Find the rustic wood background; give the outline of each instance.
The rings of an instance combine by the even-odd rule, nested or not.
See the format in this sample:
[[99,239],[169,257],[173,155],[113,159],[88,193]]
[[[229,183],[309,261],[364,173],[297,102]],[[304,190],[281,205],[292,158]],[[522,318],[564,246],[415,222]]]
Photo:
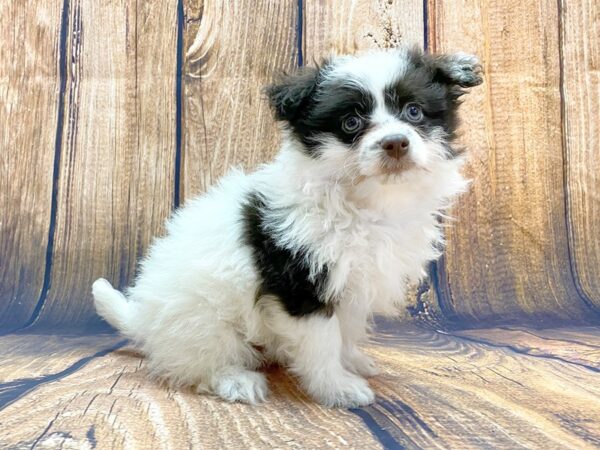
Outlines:
[[461,325],[519,322],[543,324],[556,322],[583,323],[600,321],[600,10],[597,0],[572,1],[460,0],[455,2],[398,0],[144,1],[49,0],[29,2],[5,1],[0,4],[0,121],[2,128],[0,162],[0,329],[103,329],[91,306],[90,284],[101,275],[124,287],[133,277],[137,261],[174,207],[208,187],[233,164],[251,168],[275,155],[278,135],[261,89],[278,72],[318,60],[331,52],[351,52],[368,48],[415,44],[434,52],[469,51],[482,57],[486,82],[469,95],[463,107],[464,131],[461,141],[469,148],[468,176],[474,179],[472,189],[450,213],[457,219],[447,230],[448,245],[445,257],[432,268],[432,282],[419,288],[411,310],[414,316]]
[[[600,2],[596,0],[234,0],[35,0],[31,2],[0,0],[0,431],[0,448],[359,448],[416,449],[420,448],[591,449],[600,447],[600,106]],[[144,359],[115,334],[95,334],[108,330],[93,311],[89,285],[100,275],[123,287],[133,278],[138,260],[173,208],[206,189],[233,164],[251,168],[275,155],[278,135],[261,89],[277,72],[312,63],[327,54],[413,43],[433,52],[470,51],[482,57],[486,81],[464,100],[462,142],[469,150],[466,174],[473,179],[472,189],[451,212],[445,257],[431,267],[429,281],[414,289],[405,324],[380,320],[376,336],[364,349],[379,363],[383,373],[369,381],[378,395],[375,405],[351,410],[322,409],[299,391],[294,380],[280,368],[266,368],[272,390],[268,403],[259,407],[228,403],[184,389],[170,390],[147,377]]]

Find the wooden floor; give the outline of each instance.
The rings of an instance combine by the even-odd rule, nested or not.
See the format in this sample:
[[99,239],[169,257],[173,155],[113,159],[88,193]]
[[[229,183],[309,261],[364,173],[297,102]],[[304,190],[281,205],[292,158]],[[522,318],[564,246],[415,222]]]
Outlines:
[[0,337],[0,449],[36,448],[137,448],[141,449],[216,448],[239,449],[256,448],[495,448],[542,448],[547,449],[600,448],[600,327],[537,330],[515,327],[450,332],[383,322],[367,351],[379,361],[382,374],[370,380],[377,394],[377,404],[354,410],[325,409],[316,405],[297,389],[296,384],[281,368],[267,368],[272,393],[267,403],[256,407],[229,403],[185,390],[171,390],[148,379],[143,360],[124,340],[114,335],[79,336],[11,335]]

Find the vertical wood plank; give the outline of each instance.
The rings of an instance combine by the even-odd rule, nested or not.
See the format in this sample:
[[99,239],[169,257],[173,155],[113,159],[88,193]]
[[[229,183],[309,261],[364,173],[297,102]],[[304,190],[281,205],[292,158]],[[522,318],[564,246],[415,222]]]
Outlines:
[[278,133],[262,89],[271,81],[276,73],[294,68],[296,61],[297,2],[288,1],[284,2],[244,0],[232,2],[221,0],[209,2],[184,0],[185,17],[184,44],[185,53],[184,74],[182,173],[180,187],[181,198],[185,199],[204,191],[232,166],[238,165],[249,169],[272,158],[278,149]]
[[450,213],[459,219],[448,231],[445,290],[452,296],[443,298],[445,310],[466,321],[492,319],[501,321],[552,318],[585,320],[589,312],[578,296],[570,270],[565,219],[565,200],[563,186],[563,163],[559,85],[560,81],[557,2],[547,0],[541,2],[462,0],[455,3],[429,1],[430,40],[435,51],[471,51],[482,58],[486,75],[484,86],[469,94],[462,109],[464,135],[462,141],[469,150],[466,174],[474,180],[470,191]]
[[176,2],[165,3],[157,1],[139,2],[128,0],[101,2],[89,0],[71,0],[68,36],[70,64],[68,76],[63,151],[60,164],[57,221],[50,287],[37,326],[51,326],[92,328],[100,322],[93,309],[90,287],[96,277],[105,276],[121,287],[133,276],[136,261],[152,238],[159,230],[172,205],[174,184],[176,39],[177,35]]
[[424,37],[423,2],[415,0],[379,0],[375,1],[361,0],[327,0],[315,2],[311,1],[304,2],[303,54],[307,64],[317,61],[331,54],[344,54],[374,48],[391,48],[401,45],[416,45],[423,47]]
[[580,286],[582,294],[590,304],[600,307],[600,39],[600,2],[593,0],[586,0],[579,2],[570,2],[560,1],[562,17],[561,38],[562,50],[564,118],[566,173],[566,185],[568,200],[568,209],[567,214],[570,237],[572,264]]
[[46,250],[51,219],[52,179],[55,150],[55,143],[60,106],[60,75],[59,77],[62,0],[32,3],[6,1],[0,3],[0,120],[2,128],[0,135],[0,329],[13,329],[25,324],[34,310],[44,282]]

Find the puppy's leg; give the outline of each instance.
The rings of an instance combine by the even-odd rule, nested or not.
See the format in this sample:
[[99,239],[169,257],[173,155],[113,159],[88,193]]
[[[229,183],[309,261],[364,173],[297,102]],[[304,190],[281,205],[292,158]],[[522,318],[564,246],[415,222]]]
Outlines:
[[318,314],[300,318],[292,317],[283,311],[279,311],[271,317],[269,327],[278,337],[280,341],[280,351],[286,352],[286,358],[289,362],[291,372],[299,377],[302,387],[317,401],[325,406],[346,407],[355,407],[372,403],[375,397],[366,380],[346,369],[342,363],[342,339],[338,319],[335,313],[331,318]]
[[[213,365],[209,379],[208,390],[228,401],[233,402],[239,401],[244,403],[255,404],[262,402],[266,399],[268,392],[266,377],[263,373],[255,371],[260,362],[255,350],[231,327],[225,325],[210,339],[215,347],[211,350],[214,354]],[[198,391],[204,390],[207,386],[199,385]]]
[[364,377],[371,377],[377,375],[379,371],[375,363],[370,357],[366,355],[358,348],[358,344],[367,341],[369,311],[366,306],[359,303],[346,302],[339,305],[336,311],[340,325],[343,345],[342,348],[342,363],[347,369]]
[[150,302],[142,303],[143,312],[142,316],[150,319],[139,326],[143,350],[148,356],[151,371],[177,385],[195,385],[198,392],[215,394],[228,401],[238,401],[253,404],[264,400],[268,391],[264,374],[254,371],[262,364],[259,352],[250,345],[241,333],[232,325],[234,317],[227,316],[226,310],[217,310],[212,303],[201,297],[181,293],[167,308],[158,303],[155,308],[150,308]]

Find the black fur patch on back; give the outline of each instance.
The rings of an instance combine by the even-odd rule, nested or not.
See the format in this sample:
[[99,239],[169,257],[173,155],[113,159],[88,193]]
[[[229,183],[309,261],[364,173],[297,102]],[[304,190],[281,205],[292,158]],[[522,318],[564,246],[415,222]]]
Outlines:
[[305,316],[310,314],[319,313],[330,317],[333,313],[333,303],[323,301],[322,288],[327,279],[327,271],[326,267],[313,281],[309,276],[309,270],[305,258],[305,252],[300,251],[294,252],[279,245],[275,237],[265,228],[265,218],[270,210],[259,193],[252,193],[243,208],[244,236],[245,243],[251,247],[253,253],[255,266],[262,279],[260,288],[257,294],[257,302],[263,295],[271,295],[276,297],[287,312],[292,316]]

